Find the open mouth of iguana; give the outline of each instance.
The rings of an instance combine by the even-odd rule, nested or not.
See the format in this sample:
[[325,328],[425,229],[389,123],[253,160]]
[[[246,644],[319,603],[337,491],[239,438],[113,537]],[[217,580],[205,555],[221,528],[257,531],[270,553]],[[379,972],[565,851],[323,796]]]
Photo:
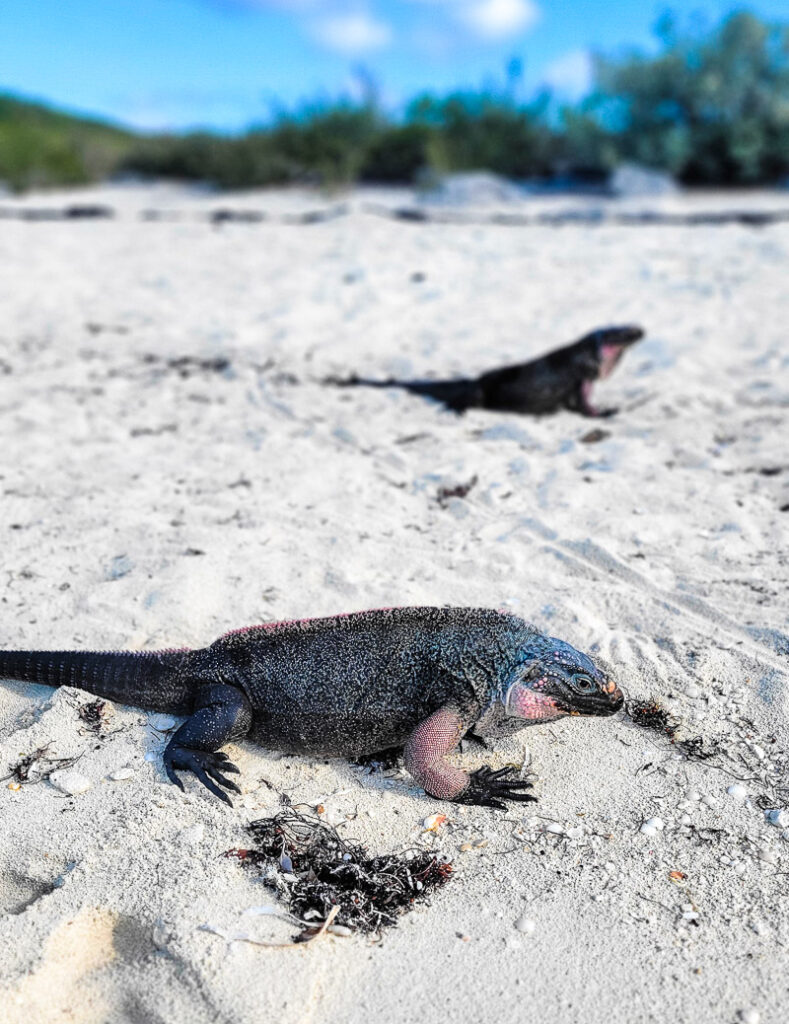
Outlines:
[[[600,340],[598,351],[598,370],[595,380],[603,380],[609,377],[618,364],[626,350],[643,336],[643,329],[636,327],[619,328],[609,333],[617,335],[615,341]],[[580,385],[580,405],[583,412],[590,416],[604,416],[609,415],[616,410],[604,411],[598,410],[592,401],[592,392],[594,380],[583,380]]]

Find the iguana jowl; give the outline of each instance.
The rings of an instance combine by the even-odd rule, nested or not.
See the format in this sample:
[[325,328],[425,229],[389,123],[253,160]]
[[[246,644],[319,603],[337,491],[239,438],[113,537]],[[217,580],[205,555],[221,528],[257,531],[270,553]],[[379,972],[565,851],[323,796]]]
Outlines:
[[240,791],[227,774],[239,771],[219,749],[228,742],[248,736],[264,746],[290,752],[355,757],[404,746],[406,768],[428,794],[441,799],[504,808],[503,800],[531,800],[528,783],[512,777],[511,770],[483,768],[469,774],[444,761],[466,732],[493,735],[569,715],[610,715],[622,708],[623,694],[588,657],[560,640],[546,636],[517,616],[485,609],[423,607],[385,609],[326,618],[269,624],[228,633],[204,649],[154,652],[0,652],[0,677],[57,686],[68,685],[135,707],[190,716],[174,734],[162,755],[169,780],[184,789],[176,771],[191,770],[212,793],[230,804],[226,790]]

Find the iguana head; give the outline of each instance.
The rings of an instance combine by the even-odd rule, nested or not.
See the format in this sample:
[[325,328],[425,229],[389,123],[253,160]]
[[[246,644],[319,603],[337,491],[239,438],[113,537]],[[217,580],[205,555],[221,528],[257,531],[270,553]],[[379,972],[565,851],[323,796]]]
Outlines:
[[600,415],[591,400],[593,381],[606,379],[613,371],[627,348],[642,338],[644,334],[643,329],[635,325],[601,328],[588,334],[563,351],[574,378],[575,393],[570,404],[586,415]]
[[624,702],[622,691],[585,655],[563,641],[550,637],[540,636],[539,641],[524,652],[525,657],[502,696],[506,716],[534,722],[544,721],[568,715],[609,716],[620,710]]

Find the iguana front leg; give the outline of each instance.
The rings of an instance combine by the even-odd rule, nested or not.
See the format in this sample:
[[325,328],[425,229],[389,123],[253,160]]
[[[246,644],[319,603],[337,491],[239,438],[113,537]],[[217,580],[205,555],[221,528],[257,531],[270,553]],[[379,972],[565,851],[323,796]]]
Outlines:
[[184,787],[180,778],[175,774],[176,770],[191,770],[208,790],[232,807],[232,802],[220,786],[240,793],[239,787],[222,773],[239,774],[239,769],[218,749],[226,743],[244,736],[249,731],[252,721],[251,706],[246,696],[240,689],[227,685],[204,685],[198,691],[194,713],[175,733],[165,749],[163,757],[164,767],[169,779],[183,791]]
[[470,774],[447,764],[443,758],[454,750],[468,726],[458,710],[452,707],[443,707],[436,711],[416,727],[409,737],[404,750],[405,767],[428,794],[437,798],[456,802],[489,806],[506,810],[506,806],[501,800],[536,801],[535,797],[517,791],[532,788],[530,783],[510,777],[514,769],[506,768],[495,771],[485,766]]

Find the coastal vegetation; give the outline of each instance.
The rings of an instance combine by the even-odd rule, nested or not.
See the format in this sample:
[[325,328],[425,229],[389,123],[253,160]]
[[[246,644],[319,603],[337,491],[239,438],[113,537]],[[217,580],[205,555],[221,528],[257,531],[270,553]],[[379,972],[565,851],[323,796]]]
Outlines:
[[653,51],[595,56],[593,82],[590,92],[574,105],[560,102],[546,90],[523,102],[509,89],[417,95],[397,117],[374,102],[331,101],[282,113],[236,137],[205,132],[146,135],[85,118],[79,118],[9,96],[0,96],[0,180],[13,190],[95,181],[119,174],[209,182],[227,189],[299,183],[338,185],[359,182],[414,183],[448,172],[484,168],[517,180],[601,180],[621,162],[635,162],[668,172],[688,185],[744,186],[777,182],[789,176],[789,24],[769,24],[746,12],[737,12],[710,29],[686,28],[667,15],[659,22]]

